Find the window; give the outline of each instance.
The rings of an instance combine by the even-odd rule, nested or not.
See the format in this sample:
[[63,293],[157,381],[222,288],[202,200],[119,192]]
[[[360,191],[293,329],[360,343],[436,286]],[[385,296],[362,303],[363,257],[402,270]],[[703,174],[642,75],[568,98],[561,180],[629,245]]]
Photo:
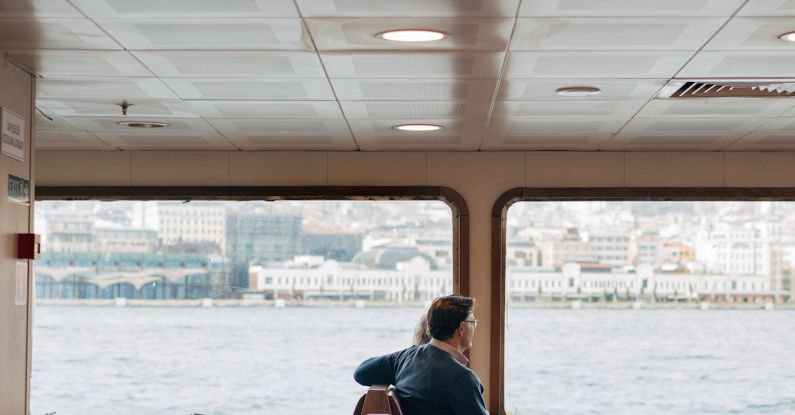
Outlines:
[[[135,202],[133,201],[38,202],[36,223],[43,238],[44,253],[35,268],[37,301],[33,332],[33,369],[30,404],[32,414],[134,413],[149,414],[201,413],[226,414],[349,413],[365,389],[352,380],[353,367],[368,356],[396,351],[411,344],[412,332],[428,300],[453,291],[452,261],[437,260],[435,251],[452,252],[452,220],[440,221],[436,212],[449,208],[441,201],[421,201]],[[96,232],[102,211],[126,212],[115,224],[118,234]],[[139,212],[173,212],[174,217],[193,218],[191,226],[177,227]],[[67,216],[80,213],[88,225],[80,230],[55,232]],[[224,223],[222,239],[207,230],[214,225],[210,216]],[[129,252],[133,235],[146,249]],[[73,232],[89,233],[93,239],[78,241]],[[411,283],[389,285],[390,280]],[[107,245],[102,238],[120,242]]]
[[[780,397],[795,395],[794,365],[788,340],[795,318],[787,302],[793,301],[790,269],[795,265],[777,251],[795,252],[795,239],[764,231],[772,226],[795,229],[795,202],[679,202],[571,201],[567,202],[517,202],[509,208],[507,217],[506,252],[512,252],[519,244],[543,247],[544,264],[530,267],[506,265],[506,281],[542,279],[542,290],[518,284],[506,284],[505,309],[504,403],[508,414],[651,413],[742,413],[764,408],[780,413],[795,412],[795,404]],[[642,244],[661,247],[661,254],[643,254]],[[599,256],[607,250],[619,250],[628,254]],[[612,236],[587,238],[608,229]],[[568,253],[578,243],[577,253]],[[614,245],[605,249],[604,240]]]

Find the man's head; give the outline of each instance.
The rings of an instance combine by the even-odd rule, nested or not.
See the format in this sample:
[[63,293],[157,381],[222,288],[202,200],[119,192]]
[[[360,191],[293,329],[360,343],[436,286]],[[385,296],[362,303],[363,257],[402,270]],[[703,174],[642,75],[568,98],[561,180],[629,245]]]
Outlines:
[[475,327],[477,323],[473,316],[474,302],[474,298],[452,295],[451,296],[439,297],[432,302],[427,314],[427,322],[430,335],[437,340],[446,341],[453,339],[461,343],[462,348],[470,348]]

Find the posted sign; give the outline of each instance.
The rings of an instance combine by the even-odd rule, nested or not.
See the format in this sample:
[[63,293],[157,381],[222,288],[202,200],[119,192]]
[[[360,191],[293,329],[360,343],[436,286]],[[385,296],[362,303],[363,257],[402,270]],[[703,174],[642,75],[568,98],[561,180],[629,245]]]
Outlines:
[[1,149],[2,153],[18,160],[24,161],[25,139],[25,130],[24,128],[25,122],[24,118],[3,107],[0,122],[0,127]]

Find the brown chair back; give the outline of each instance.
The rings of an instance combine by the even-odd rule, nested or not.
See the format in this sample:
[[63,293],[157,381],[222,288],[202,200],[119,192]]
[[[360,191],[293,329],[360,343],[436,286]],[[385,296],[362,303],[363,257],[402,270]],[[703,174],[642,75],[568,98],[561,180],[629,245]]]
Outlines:
[[400,407],[399,400],[394,386],[382,385],[373,385],[368,390],[358,401],[353,415],[373,415],[378,414],[403,415],[402,411]]

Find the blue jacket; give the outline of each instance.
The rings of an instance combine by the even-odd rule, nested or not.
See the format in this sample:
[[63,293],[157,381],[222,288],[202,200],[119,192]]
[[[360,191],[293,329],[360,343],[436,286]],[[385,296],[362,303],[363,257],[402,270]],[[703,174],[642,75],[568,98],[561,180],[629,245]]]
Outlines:
[[457,361],[447,352],[429,344],[416,346],[388,355],[367,359],[356,368],[354,378],[360,385],[369,386],[376,384],[392,384],[396,386],[401,406],[405,415],[488,415],[482,396],[483,386],[477,375],[471,370]]

